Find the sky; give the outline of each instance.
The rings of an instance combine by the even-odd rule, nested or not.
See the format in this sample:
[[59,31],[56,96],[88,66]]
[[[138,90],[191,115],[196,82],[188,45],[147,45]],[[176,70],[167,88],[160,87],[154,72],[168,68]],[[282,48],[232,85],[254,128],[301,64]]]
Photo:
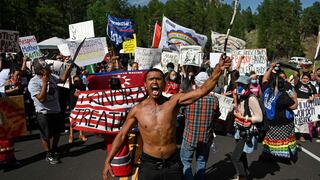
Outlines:
[[[240,0],[241,7],[242,9],[246,9],[250,6],[252,10],[252,12],[255,12],[258,6],[263,0]],[[300,0],[302,4],[302,7],[305,8],[310,6],[315,2],[320,0]],[[148,4],[149,0],[129,0],[129,3],[131,4],[138,5],[136,4],[144,5]],[[232,4],[233,0],[224,0],[224,2],[229,3],[227,4]],[[168,0],[161,0],[162,2],[166,2]]]

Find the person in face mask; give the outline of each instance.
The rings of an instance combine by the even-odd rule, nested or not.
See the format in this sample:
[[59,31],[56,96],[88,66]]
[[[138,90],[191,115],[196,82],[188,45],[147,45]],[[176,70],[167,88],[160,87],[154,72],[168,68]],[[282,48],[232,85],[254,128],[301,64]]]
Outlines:
[[[301,79],[295,86],[295,90],[297,93],[297,97],[303,99],[308,99],[311,103],[314,99],[314,95],[316,94],[316,89],[310,82],[310,74],[306,72],[305,71],[302,75]],[[308,139],[311,140],[311,134],[309,134],[311,128],[309,127],[312,126],[313,125],[306,124],[299,125],[295,124],[295,127],[296,137],[299,138],[300,142],[305,142],[307,138]]]
[[252,72],[250,76],[250,90],[252,94],[259,98],[261,97],[262,93],[261,88],[258,82],[258,78],[255,72]]
[[235,125],[235,133],[234,137],[236,141],[236,145],[232,153],[231,158],[233,164],[236,170],[236,174],[233,179],[247,179],[248,164],[246,154],[253,152],[256,146],[255,126],[254,125],[255,123],[262,122],[263,118],[262,110],[261,109],[257,97],[251,95],[250,86],[250,78],[247,76],[240,76],[236,82],[237,86],[236,92],[238,99],[238,103],[234,110],[235,122],[234,127]]
[[178,83],[177,72],[173,70],[167,75],[166,79],[165,92],[167,94],[168,94],[172,95],[178,93],[180,88],[180,84]]

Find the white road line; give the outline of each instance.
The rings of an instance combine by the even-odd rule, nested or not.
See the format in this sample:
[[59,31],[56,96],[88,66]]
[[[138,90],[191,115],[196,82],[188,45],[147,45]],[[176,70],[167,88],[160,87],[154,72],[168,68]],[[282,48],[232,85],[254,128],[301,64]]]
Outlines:
[[300,145],[301,150],[313,158],[320,162],[320,157],[317,156],[311,152],[301,146]]

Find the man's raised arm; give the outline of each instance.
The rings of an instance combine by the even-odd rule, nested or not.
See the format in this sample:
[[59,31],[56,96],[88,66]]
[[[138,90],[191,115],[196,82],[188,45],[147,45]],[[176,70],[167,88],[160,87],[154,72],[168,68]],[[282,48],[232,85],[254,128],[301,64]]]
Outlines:
[[129,113],[126,120],[121,129],[115,138],[112,144],[112,146],[110,152],[109,152],[105,162],[105,165],[102,174],[104,180],[108,180],[109,179],[108,175],[109,175],[113,176],[113,174],[111,166],[111,162],[113,158],[117,153],[121,147],[128,133],[132,127],[136,122],[135,113],[136,109],[134,106]]
[[195,90],[184,94],[180,94],[179,100],[179,104],[184,105],[192,104],[193,102],[206,95],[212,91],[216,85],[220,76],[224,69],[228,69],[229,68],[231,64],[231,58],[223,55],[220,56],[219,62],[215,67],[211,75],[208,80],[206,80],[204,84],[202,86]]

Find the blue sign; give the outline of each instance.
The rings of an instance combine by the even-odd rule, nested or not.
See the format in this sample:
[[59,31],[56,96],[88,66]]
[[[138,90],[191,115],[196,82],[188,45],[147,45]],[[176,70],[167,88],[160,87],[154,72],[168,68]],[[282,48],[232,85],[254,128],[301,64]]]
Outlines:
[[130,19],[123,19],[114,17],[110,15],[108,15],[108,21],[107,30],[107,34],[111,41],[114,45],[119,46],[121,45],[123,41],[134,38],[133,37],[134,29],[133,25],[133,21]]

